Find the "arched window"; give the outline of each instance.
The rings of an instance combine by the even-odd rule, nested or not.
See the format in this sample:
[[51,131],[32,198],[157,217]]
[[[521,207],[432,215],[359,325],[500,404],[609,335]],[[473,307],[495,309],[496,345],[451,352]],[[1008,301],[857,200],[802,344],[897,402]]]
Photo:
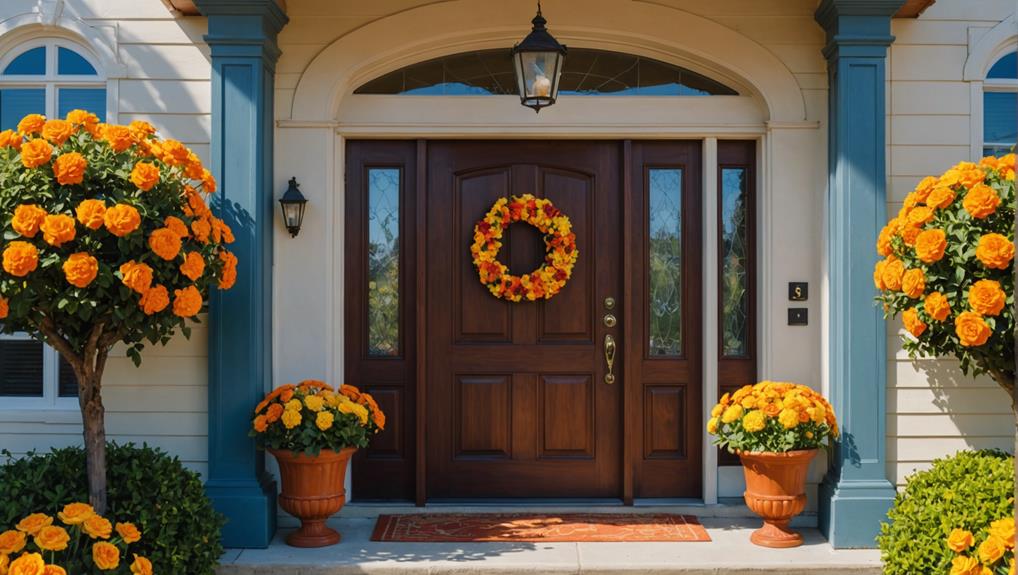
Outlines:
[[990,67],[983,84],[983,155],[994,155],[999,156],[1011,152],[1018,140],[1018,52],[1010,52],[999,59]]
[[[721,83],[696,72],[666,62],[631,54],[593,49],[571,48],[565,59],[560,84],[560,95],[601,96],[687,96],[738,95],[736,91]],[[517,89],[512,59],[508,50],[484,50],[451,55],[410,65],[367,82],[355,90],[355,94],[451,95],[517,95]]]
[[43,114],[49,117],[62,117],[74,109],[84,109],[93,112],[105,121],[107,106],[106,83],[96,63],[83,49],[67,41],[56,39],[42,39],[23,44],[0,58],[0,130],[14,128],[22,117],[31,113]]

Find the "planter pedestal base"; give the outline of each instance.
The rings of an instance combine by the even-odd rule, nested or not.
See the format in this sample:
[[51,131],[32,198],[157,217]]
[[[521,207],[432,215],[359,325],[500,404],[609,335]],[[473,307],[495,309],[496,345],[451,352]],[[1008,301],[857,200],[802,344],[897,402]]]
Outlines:
[[315,457],[284,450],[269,450],[275,457],[279,465],[281,484],[281,491],[278,500],[280,507],[301,521],[301,527],[286,537],[286,542],[291,546],[305,548],[324,547],[338,543],[341,538],[340,534],[326,525],[326,520],[340,511],[346,502],[344,483],[348,461],[357,449],[347,448],[340,451],[323,450]]
[[806,508],[805,484],[808,469],[817,449],[779,453],[765,452],[737,452],[742,462],[746,481],[745,501],[750,510],[761,516],[764,521],[763,527],[751,534],[751,542],[757,545],[770,548],[788,548],[800,546],[803,542],[802,536],[789,528],[790,520]]
[[329,546],[339,543],[341,539],[340,533],[331,528],[327,527],[324,520],[304,520],[300,528],[287,536],[286,541],[288,545],[301,548],[315,548]]
[[803,542],[802,535],[789,529],[789,521],[785,521],[765,521],[764,526],[752,533],[750,538],[751,542],[757,545],[770,548],[789,548],[801,546]]

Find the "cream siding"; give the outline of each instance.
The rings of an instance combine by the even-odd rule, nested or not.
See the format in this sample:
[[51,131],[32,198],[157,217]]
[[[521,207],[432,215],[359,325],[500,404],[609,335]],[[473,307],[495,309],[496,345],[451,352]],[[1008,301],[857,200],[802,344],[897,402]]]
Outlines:
[[[990,29],[1015,12],[1014,0],[980,0],[977,10],[972,3],[959,0],[939,0],[917,19],[895,20],[892,29],[897,41],[891,46],[889,65],[888,212],[891,216],[898,211],[904,198],[924,175],[938,175],[957,162],[973,159],[970,144],[973,123],[982,125],[974,97],[981,98],[963,78],[963,70],[975,43]],[[911,472],[928,468],[932,460],[966,449],[996,448],[1012,451],[1014,446],[1014,424],[1008,395],[986,376],[975,379],[963,375],[954,359],[912,361],[901,348],[899,336],[901,324],[897,321],[888,323],[887,424],[887,474],[900,487]]]

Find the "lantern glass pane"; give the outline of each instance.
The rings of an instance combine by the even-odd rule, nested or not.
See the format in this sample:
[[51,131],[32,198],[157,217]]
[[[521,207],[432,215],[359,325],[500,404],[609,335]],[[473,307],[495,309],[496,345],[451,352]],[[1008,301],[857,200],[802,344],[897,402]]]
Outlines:
[[283,206],[287,228],[297,228],[300,224],[300,217],[303,205],[294,203],[289,203]]
[[551,98],[553,81],[556,70],[557,52],[525,52],[520,54],[525,84],[525,93],[527,98]]

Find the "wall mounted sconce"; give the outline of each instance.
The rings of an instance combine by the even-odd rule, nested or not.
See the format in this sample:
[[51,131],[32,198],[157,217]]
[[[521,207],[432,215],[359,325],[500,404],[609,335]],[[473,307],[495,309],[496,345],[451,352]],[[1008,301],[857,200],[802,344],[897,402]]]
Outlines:
[[307,200],[300,191],[295,176],[289,180],[289,186],[279,201],[281,208],[285,225],[292,237],[296,237],[299,233],[301,229],[305,211]]

